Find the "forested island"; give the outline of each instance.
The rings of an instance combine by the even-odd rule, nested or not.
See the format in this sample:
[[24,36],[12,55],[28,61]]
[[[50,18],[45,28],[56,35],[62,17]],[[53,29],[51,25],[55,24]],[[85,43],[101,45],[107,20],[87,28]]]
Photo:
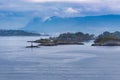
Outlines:
[[79,45],[84,45],[84,42],[87,42],[91,40],[94,40],[94,44],[91,45],[94,46],[120,46],[120,32],[118,31],[112,33],[107,31],[105,32],[104,32],[96,37],[95,39],[95,36],[92,34],[86,34],[81,32],[73,33],[65,33],[61,34],[57,37],[51,37],[48,39],[40,39],[33,42],[38,43],[39,43],[39,46],[48,46],[63,45],[72,45],[70,44],[74,45],[72,44]]
[[79,45],[83,45],[84,43],[82,42],[86,42],[94,39],[94,35],[92,34],[88,34],[87,32],[87,34],[80,32],[76,32],[78,33],[65,33],[61,34],[57,37],[51,37],[47,39],[40,39],[33,42],[38,43],[39,43],[39,46],[49,46],[62,45],[72,45],[70,44],[74,45],[73,44]]
[[94,46],[120,46],[120,32],[118,31],[112,33],[105,31],[107,32],[103,32],[105,33],[99,35],[94,42],[95,43],[91,45]]
[[40,34],[31,32],[29,32],[21,30],[0,30],[0,36],[40,36]]

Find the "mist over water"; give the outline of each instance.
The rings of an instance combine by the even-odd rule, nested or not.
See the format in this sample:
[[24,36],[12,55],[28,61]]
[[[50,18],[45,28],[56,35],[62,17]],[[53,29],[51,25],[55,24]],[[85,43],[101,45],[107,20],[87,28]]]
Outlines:
[[28,48],[24,48],[28,45],[31,45],[26,41],[40,39],[40,37],[0,37],[0,80],[119,80],[120,78],[120,47],[97,47],[89,46],[92,44],[88,43],[84,44],[86,45],[70,45],[46,47],[34,48],[32,49]]

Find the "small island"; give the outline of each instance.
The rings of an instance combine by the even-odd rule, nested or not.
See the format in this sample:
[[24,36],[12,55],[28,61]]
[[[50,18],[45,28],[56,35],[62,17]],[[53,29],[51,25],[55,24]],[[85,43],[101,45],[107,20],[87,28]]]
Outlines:
[[86,42],[91,40],[94,39],[94,35],[92,34],[93,35],[87,34],[85,34],[81,32],[76,32],[78,33],[65,33],[61,34],[57,37],[51,37],[47,39],[40,39],[33,42],[38,43],[39,43],[39,46],[50,46],[63,45],[84,45],[83,41],[84,42]]
[[120,32],[116,31],[117,32],[112,33],[105,31],[107,32],[105,32],[97,37],[95,41],[94,40],[94,44],[91,45],[93,46],[120,46]]

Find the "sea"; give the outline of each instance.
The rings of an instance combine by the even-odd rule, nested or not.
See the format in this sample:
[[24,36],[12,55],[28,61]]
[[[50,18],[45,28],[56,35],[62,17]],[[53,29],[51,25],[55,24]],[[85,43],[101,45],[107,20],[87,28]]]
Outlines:
[[[114,47],[91,46],[91,44],[94,42],[88,42],[84,44],[86,45],[69,45],[51,46],[42,46],[38,48],[25,48],[31,44],[26,41],[36,40],[44,37],[24,37],[22,36],[18,37],[15,36],[11,37],[0,37],[0,80],[120,80],[120,46]],[[35,44],[33,45],[38,45],[36,44]]]

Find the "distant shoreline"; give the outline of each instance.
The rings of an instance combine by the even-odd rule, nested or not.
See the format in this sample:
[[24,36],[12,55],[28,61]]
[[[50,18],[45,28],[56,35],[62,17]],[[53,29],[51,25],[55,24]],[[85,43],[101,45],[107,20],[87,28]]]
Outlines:
[[37,33],[30,32],[22,30],[0,30],[0,36],[41,36],[41,34]]

